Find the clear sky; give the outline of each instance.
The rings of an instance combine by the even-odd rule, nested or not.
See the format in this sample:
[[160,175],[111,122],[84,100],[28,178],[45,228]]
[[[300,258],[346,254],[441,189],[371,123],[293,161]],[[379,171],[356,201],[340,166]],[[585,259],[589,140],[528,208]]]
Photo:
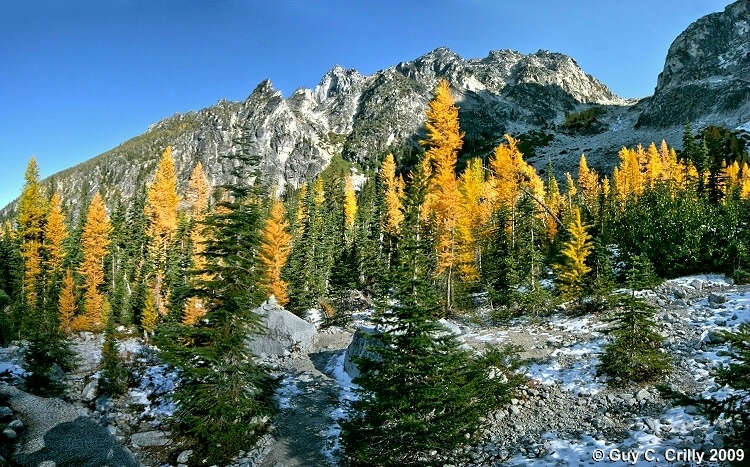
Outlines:
[[689,24],[705,14],[723,10],[730,0],[274,0],[7,0],[0,13],[0,207],[20,194],[25,166],[33,153],[44,177],[95,156],[139,134],[164,117],[212,105],[221,99],[244,100],[261,80],[268,78],[286,97],[299,87],[313,87],[335,63],[367,74],[418,57],[442,45],[467,58],[485,57],[491,49],[513,49],[529,54],[541,49],[564,53],[622,97],[640,97],[652,94],[670,44]]

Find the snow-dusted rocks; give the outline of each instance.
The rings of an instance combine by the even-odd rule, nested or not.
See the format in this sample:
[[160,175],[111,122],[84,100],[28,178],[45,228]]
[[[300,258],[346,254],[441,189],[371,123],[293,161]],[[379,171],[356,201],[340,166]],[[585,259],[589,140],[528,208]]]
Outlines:
[[307,352],[312,346],[312,342],[316,332],[315,326],[281,307],[276,301],[274,297],[272,297],[253,312],[261,315],[265,331],[261,334],[250,338],[247,343],[248,348],[257,356],[285,356],[292,352]]

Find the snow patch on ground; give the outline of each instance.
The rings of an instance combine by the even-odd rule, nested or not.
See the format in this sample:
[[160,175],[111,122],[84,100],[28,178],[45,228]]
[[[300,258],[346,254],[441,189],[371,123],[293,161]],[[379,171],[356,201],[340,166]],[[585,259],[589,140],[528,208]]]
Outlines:
[[598,357],[602,352],[607,340],[600,338],[583,343],[577,343],[570,347],[557,349],[550,354],[551,362],[547,363],[530,365],[525,372],[527,376],[545,385],[557,385],[567,391],[578,394],[595,395],[606,387],[606,379],[597,376],[597,367],[600,362]]
[[138,388],[133,388],[129,392],[130,397],[134,404],[144,405],[143,415],[148,415],[156,417],[169,416],[173,415],[177,406],[170,396],[179,383],[178,371],[165,364],[162,364],[148,367],[142,376],[140,383]]
[[332,465],[336,465],[336,457],[341,449],[340,441],[341,429],[340,422],[348,418],[348,408],[350,403],[358,399],[356,391],[360,387],[353,383],[352,379],[344,369],[345,352],[340,353],[342,354],[332,357],[325,371],[335,380],[339,390],[339,405],[330,414],[332,423],[324,434],[325,442],[322,452]]
[[287,374],[282,380],[275,394],[275,398],[277,401],[280,409],[288,409],[292,407],[291,399],[303,393],[302,391],[295,383],[295,378]]

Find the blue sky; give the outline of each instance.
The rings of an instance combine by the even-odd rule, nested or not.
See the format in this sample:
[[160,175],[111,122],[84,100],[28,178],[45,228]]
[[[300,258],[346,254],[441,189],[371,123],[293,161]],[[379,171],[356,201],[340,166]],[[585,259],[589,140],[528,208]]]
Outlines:
[[490,50],[511,49],[530,54],[542,48],[571,55],[587,73],[594,75],[621,97],[641,97],[652,93],[670,43],[691,23],[705,14],[723,10],[729,0],[378,0],[273,0],[12,0],[3,5],[0,22],[0,207],[20,194],[25,167],[31,154],[36,155],[43,177],[89,159],[145,131],[149,125],[175,113],[208,107],[221,99],[244,100],[261,80],[268,78],[286,97],[298,87],[313,87],[335,63],[367,74],[416,57],[444,45],[465,58],[485,57]]

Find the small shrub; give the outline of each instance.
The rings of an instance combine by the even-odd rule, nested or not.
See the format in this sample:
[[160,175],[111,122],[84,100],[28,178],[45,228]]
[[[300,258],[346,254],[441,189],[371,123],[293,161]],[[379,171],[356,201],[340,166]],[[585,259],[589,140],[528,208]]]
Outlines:
[[738,269],[733,272],[732,278],[735,283],[739,285],[750,284],[750,272],[746,271],[742,269]]
[[596,106],[579,112],[567,113],[563,126],[564,130],[571,132],[586,133],[597,133],[603,131],[604,127],[599,120],[599,118],[604,112],[604,108]]

